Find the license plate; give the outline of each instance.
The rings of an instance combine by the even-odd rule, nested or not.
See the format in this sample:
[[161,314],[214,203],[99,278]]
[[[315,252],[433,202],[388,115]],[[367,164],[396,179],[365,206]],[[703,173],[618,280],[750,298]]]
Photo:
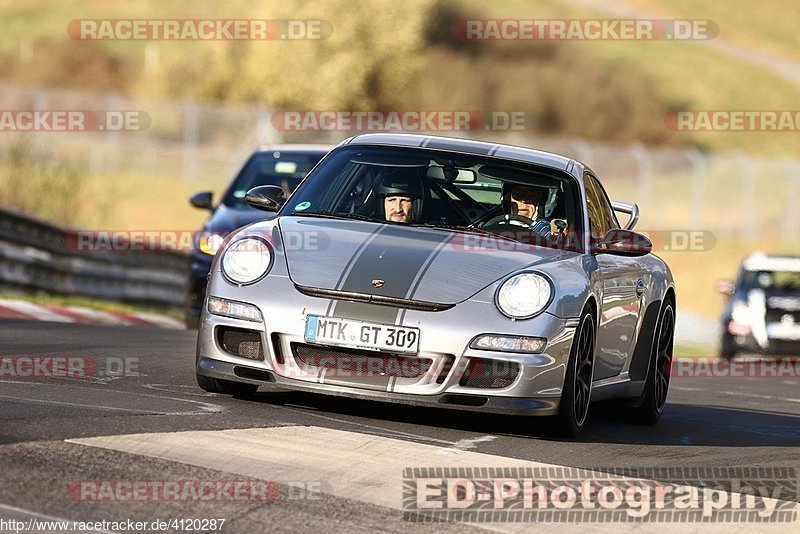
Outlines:
[[398,353],[418,353],[420,333],[418,328],[379,324],[332,317],[324,317],[309,315],[306,322],[305,335],[305,340],[312,343],[316,343],[379,351],[388,351]]

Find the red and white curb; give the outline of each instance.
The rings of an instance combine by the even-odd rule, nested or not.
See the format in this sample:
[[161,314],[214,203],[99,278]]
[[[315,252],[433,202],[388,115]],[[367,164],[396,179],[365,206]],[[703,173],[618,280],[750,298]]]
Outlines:
[[119,326],[137,326],[173,329],[184,329],[184,325],[181,321],[162,315],[140,312],[124,312],[104,311],[76,306],[42,305],[20,300],[0,299],[0,319],[19,319],[69,323],[118,325]]

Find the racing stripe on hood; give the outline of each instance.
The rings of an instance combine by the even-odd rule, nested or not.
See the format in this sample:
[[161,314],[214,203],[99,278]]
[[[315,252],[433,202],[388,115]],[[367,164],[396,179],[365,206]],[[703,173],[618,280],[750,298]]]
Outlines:
[[[377,234],[373,234],[365,246],[357,251],[357,258],[349,266],[349,270],[337,286],[337,290],[348,292],[404,298],[409,298],[423,271],[430,265],[432,257],[436,255],[450,238],[451,233],[421,233],[413,228],[397,225],[385,225]],[[394,323],[397,316],[397,309],[392,307],[342,301],[336,301],[331,311],[334,315],[347,318],[359,318]],[[373,286],[372,280],[382,280],[384,284],[377,288]]]
[[[342,291],[406,298],[418,274],[428,262],[429,257],[451,236],[449,232],[420,232],[416,229],[397,225],[386,225],[378,234],[378,238],[373,240],[363,249],[338,289]],[[373,279],[379,279],[385,282],[383,286],[377,288],[372,285]]]

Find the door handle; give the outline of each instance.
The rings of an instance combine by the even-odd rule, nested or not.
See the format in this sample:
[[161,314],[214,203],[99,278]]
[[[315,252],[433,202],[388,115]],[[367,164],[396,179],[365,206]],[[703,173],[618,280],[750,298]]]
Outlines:
[[639,279],[636,284],[636,293],[638,297],[639,297],[643,296],[646,290],[646,286],[643,280]]

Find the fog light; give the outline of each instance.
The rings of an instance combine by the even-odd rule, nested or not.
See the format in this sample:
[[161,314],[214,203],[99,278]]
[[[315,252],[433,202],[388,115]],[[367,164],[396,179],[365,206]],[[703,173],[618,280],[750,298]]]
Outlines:
[[239,319],[256,322],[262,322],[262,316],[260,311],[256,306],[249,304],[220,298],[211,296],[208,299],[207,309],[211,314]]
[[505,352],[526,353],[539,353],[545,348],[547,340],[542,338],[519,336],[481,335],[472,340],[469,346],[473,349]]

